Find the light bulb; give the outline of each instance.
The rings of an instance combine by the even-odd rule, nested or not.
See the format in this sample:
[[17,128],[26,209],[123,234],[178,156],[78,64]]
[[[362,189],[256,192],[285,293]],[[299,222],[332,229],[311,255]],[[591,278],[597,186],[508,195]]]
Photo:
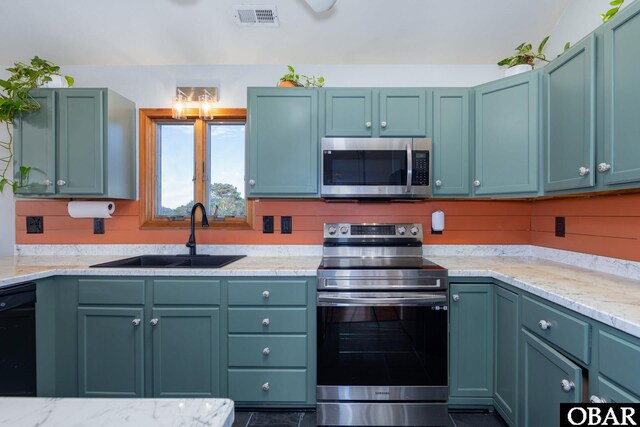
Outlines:
[[174,98],[172,108],[172,117],[175,119],[186,119],[185,110],[184,100],[183,95],[179,94]]

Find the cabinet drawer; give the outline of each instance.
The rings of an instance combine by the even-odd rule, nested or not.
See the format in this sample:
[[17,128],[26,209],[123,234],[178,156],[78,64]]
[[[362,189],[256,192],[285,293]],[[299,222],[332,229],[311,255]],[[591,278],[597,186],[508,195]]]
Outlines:
[[619,387],[614,383],[607,381],[604,377],[598,376],[598,397],[602,399],[607,403],[635,403],[640,402],[640,398],[629,393],[625,391]]
[[230,333],[306,333],[307,329],[306,314],[306,308],[229,308],[228,316],[228,329]]
[[233,335],[229,337],[229,342],[228,358],[230,366],[245,367],[293,367],[305,368],[307,364],[307,336],[281,336],[259,335]]
[[154,304],[189,305],[220,305],[220,281],[214,280],[162,279],[153,281],[153,300]]
[[302,280],[298,281],[228,281],[228,295],[229,305],[251,305],[260,306],[283,305],[306,305],[307,281]]
[[[568,353],[580,360],[588,364],[590,356],[589,350],[590,344],[590,325],[587,323],[546,305],[533,300],[525,296],[523,298],[522,313],[522,324],[539,336],[556,345]],[[540,323],[542,321],[548,322],[548,328],[544,330]]]
[[599,365],[600,373],[624,387],[633,393],[640,395],[640,346],[604,331],[599,331]]
[[145,280],[95,279],[79,279],[78,300],[80,304],[144,304],[144,292]]
[[307,374],[306,370],[265,370],[243,369],[228,369],[229,394],[229,398],[237,402],[306,402],[307,398],[307,385],[306,378]]

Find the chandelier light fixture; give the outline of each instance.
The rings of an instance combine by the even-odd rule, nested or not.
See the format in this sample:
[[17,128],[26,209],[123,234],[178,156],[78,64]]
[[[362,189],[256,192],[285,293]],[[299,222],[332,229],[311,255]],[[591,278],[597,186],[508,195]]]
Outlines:
[[190,110],[192,115],[196,115],[194,109],[198,109],[198,117],[204,120],[212,120],[214,117],[214,105],[218,100],[218,87],[177,87],[175,97],[172,104],[172,118],[179,120],[187,119],[187,110]]

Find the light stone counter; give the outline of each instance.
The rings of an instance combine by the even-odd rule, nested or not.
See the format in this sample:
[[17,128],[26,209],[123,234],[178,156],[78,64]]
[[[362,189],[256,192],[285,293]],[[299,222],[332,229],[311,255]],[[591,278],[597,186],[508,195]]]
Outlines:
[[222,427],[231,427],[234,420],[234,403],[228,399],[148,399],[52,398],[6,398],[0,398],[0,425],[16,427],[139,427],[171,427],[175,426]]

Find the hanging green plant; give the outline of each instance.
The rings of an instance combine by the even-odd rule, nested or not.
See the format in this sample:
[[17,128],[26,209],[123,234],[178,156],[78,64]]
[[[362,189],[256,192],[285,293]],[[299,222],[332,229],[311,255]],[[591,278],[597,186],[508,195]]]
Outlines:
[[625,0],[614,0],[609,3],[609,5],[614,7],[605,12],[600,14],[601,19],[605,22],[606,22],[610,19],[615,15],[617,14]]
[[[23,113],[40,109],[40,105],[30,95],[30,91],[52,80],[51,76],[60,75],[60,67],[48,61],[35,56],[28,64],[17,62],[11,67],[6,69],[11,75],[5,80],[0,80],[0,118],[0,122],[5,124],[8,135],[8,141],[0,141],[0,147],[6,151],[0,159],[0,192],[8,185],[12,187],[14,194],[21,183],[7,175],[9,168],[13,161],[13,137],[12,126],[15,118],[19,118]],[[27,181],[31,167],[20,165],[19,170],[23,181]],[[64,76],[69,88],[73,85],[74,79],[68,76]]]
[[549,35],[543,39],[538,48],[535,52],[531,43],[523,43],[515,48],[516,54],[510,57],[508,57],[498,62],[497,65],[504,66],[513,67],[517,65],[531,65],[532,69],[535,65],[535,61],[537,60],[549,62],[543,52],[543,50],[549,38]]
[[[300,75],[296,73],[294,68],[290,65],[288,65],[288,72],[279,79],[278,87],[321,87],[324,85],[325,81],[324,77],[318,77],[312,76]],[[300,77],[304,78],[305,81],[304,84],[300,82]]]

